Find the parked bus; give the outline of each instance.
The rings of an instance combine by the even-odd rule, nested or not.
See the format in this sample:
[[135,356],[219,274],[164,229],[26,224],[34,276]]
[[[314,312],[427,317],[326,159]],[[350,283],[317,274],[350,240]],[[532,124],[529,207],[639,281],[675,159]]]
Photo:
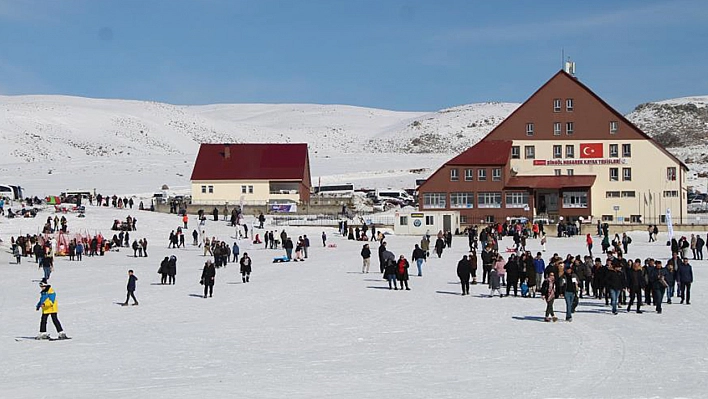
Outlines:
[[23,195],[23,189],[18,185],[8,185],[0,184],[0,197],[7,198],[11,200],[23,200],[24,196]]
[[354,193],[354,188],[353,184],[348,183],[346,184],[340,184],[326,185],[316,186],[314,191],[316,195],[326,196],[341,197],[352,197]]

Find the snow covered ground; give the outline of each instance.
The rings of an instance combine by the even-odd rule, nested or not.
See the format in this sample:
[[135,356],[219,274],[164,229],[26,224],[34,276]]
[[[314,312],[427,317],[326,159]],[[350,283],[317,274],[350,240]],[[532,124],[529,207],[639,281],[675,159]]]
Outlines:
[[[69,213],[69,230],[110,233],[112,219],[124,219],[129,213],[138,218],[138,230],[130,237],[149,239],[149,258],[135,258],[126,249],[75,263],[59,257],[51,281],[57,293],[60,320],[73,340],[53,342],[14,339],[37,334],[40,314],[33,309],[38,299],[40,271],[27,259],[16,266],[7,250],[10,235],[36,232],[50,212],[41,212],[36,219],[0,219],[0,306],[0,397],[7,398],[190,398],[194,397],[293,398],[448,398],[473,397],[576,398],[634,398],[705,397],[708,357],[704,334],[708,323],[703,281],[707,278],[706,262],[695,262],[692,305],[666,305],[660,316],[647,306],[643,315],[632,313],[612,316],[602,302],[582,299],[573,322],[544,323],[542,299],[486,298],[487,288],[473,285],[471,297],[461,297],[455,270],[458,259],[466,252],[465,238],[455,238],[453,248],[424,266],[424,277],[411,276],[411,291],[389,291],[377,270],[375,254],[371,274],[361,274],[360,243],[336,237],[332,228],[323,229],[337,248],[322,248],[319,228],[286,228],[291,236],[306,234],[311,238],[310,258],[303,263],[272,264],[271,259],[282,251],[261,249],[241,240],[240,245],[254,260],[251,283],[242,284],[236,264],[218,270],[213,299],[200,298],[202,288],[198,283],[205,259],[198,248],[167,250],[167,235],[182,222],[174,215],[90,207],[84,220]],[[634,232],[630,256],[666,258],[665,234],[654,244],[645,243],[645,232]],[[161,287],[157,270],[161,259],[173,253],[178,257],[177,285]],[[550,239],[546,255],[584,252],[583,238]],[[127,270],[133,268],[139,280],[136,294],[141,306],[124,308],[115,304],[124,301]],[[409,256],[420,237],[389,236],[387,241],[392,252]],[[233,230],[223,222],[207,222],[207,234],[232,242]],[[539,243],[531,240],[530,248],[535,254]],[[561,313],[564,305],[557,300],[556,311]]]

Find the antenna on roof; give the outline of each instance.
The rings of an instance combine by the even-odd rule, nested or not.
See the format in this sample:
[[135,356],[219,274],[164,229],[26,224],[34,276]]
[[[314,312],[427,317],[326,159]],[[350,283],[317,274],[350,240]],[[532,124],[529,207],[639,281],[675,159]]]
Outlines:
[[575,76],[575,62],[572,62],[570,57],[568,57],[564,64],[564,71],[569,74],[573,76]]

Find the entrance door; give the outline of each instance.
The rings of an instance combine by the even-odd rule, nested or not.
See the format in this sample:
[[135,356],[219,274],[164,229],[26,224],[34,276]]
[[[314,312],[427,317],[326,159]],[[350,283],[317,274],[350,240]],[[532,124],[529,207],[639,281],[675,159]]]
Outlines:
[[537,193],[537,198],[536,209],[538,214],[546,214],[557,213],[559,209],[559,195],[557,191],[542,191]]
[[452,226],[451,219],[451,215],[443,215],[443,230],[446,231],[451,231],[451,224]]

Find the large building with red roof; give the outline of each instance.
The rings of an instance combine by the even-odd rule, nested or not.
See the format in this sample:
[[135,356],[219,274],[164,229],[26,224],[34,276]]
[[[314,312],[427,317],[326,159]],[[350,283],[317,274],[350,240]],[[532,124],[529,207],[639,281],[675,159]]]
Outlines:
[[620,114],[571,74],[562,70],[557,73],[499,125],[478,143],[444,164],[419,187],[419,209],[424,210],[460,210],[460,225],[472,225],[487,222],[502,222],[510,218],[520,217],[575,221],[581,219],[587,222],[602,221],[612,223],[663,223],[669,208],[673,216],[673,223],[684,223],[686,219],[686,166],[679,160]]
[[225,144],[201,144],[191,177],[192,195],[192,202],[199,204],[234,204],[263,205],[275,203],[309,203],[311,185],[310,170],[307,144],[233,143]]

